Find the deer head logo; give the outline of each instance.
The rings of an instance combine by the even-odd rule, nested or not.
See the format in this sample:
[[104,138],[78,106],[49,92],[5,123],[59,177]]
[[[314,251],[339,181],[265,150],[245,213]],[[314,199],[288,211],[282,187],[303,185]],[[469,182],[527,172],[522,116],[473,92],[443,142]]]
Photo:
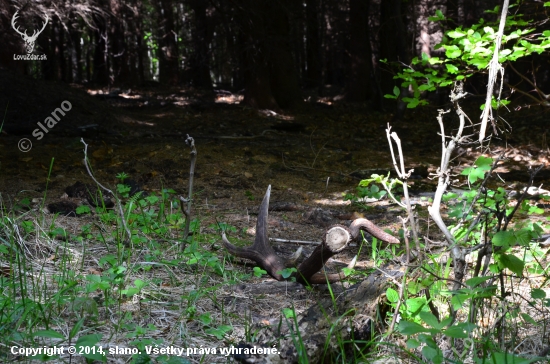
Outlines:
[[16,27],[16,21],[18,17],[18,12],[17,10],[12,18],[12,22],[11,23],[13,28],[17,33],[21,35],[21,36],[25,42],[25,46],[28,54],[31,54],[33,51],[35,46],[35,42],[38,36],[45,28],[47,24],[49,19],[47,15],[45,15],[46,20],[43,25],[42,29],[39,31],[35,30],[31,36],[27,35],[27,31],[26,29],[24,33],[19,30],[19,27]]

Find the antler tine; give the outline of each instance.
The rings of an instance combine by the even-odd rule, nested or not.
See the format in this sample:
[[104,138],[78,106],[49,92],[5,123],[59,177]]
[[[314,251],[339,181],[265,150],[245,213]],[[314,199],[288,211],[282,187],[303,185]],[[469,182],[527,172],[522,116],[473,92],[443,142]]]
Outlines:
[[350,231],[354,240],[359,236],[359,230],[365,230],[374,237],[386,242],[393,244],[399,244],[400,242],[397,238],[387,233],[378,227],[372,222],[364,218],[360,218],[353,221],[350,226]]
[[284,279],[279,272],[287,268],[287,264],[278,256],[269,244],[267,227],[268,223],[268,218],[269,202],[271,189],[271,185],[269,185],[265,194],[261,205],[259,211],[256,227],[256,233],[255,240],[252,246],[244,248],[236,247],[228,241],[224,233],[222,233],[222,239],[225,247],[231,254],[241,258],[251,259],[268,272],[269,275],[278,280]]
[[259,209],[258,217],[256,227],[256,234],[254,243],[252,247],[255,248],[263,248],[269,245],[268,232],[268,228],[269,204],[271,189],[271,185],[269,185],[267,189]]

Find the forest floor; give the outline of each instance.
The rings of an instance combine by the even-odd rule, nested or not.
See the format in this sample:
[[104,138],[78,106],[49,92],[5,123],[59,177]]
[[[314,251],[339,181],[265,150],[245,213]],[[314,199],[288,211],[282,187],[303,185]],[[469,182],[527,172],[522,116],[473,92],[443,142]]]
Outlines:
[[[136,186],[147,194],[157,193],[164,188],[175,190],[175,195],[187,196],[189,174],[190,150],[185,141],[187,135],[194,138],[197,151],[193,202],[195,216],[201,223],[195,234],[209,235],[209,249],[222,261],[225,255],[217,235],[217,223],[223,223],[236,228],[228,238],[252,242],[258,208],[268,185],[272,186],[271,205],[280,207],[270,212],[270,238],[320,241],[327,226],[337,223],[346,224],[361,215],[397,235],[400,228],[399,216],[406,215],[396,205],[384,200],[367,204],[352,204],[344,199],[345,194],[355,193],[358,182],[374,173],[393,174],[385,129],[389,123],[402,140],[406,169],[415,168],[410,184],[421,218],[422,234],[434,240],[440,239],[435,229],[425,230],[426,200],[420,200],[435,190],[436,183],[430,175],[438,169],[441,147],[435,107],[408,111],[402,120],[394,121],[393,114],[373,111],[372,105],[354,105],[339,103],[328,97],[306,105],[301,111],[278,114],[239,106],[239,95],[219,91],[213,100],[187,89],[168,89],[153,85],[144,88],[102,90],[76,85],[51,84],[9,74],[1,69],[0,106],[7,109],[0,141],[0,187],[2,203],[7,210],[17,206],[30,220],[41,214],[47,223],[65,229],[69,234],[79,235],[86,224],[94,224],[98,217],[93,214],[77,217],[70,211],[56,210],[55,203],[70,201],[76,206],[89,204],[83,197],[67,197],[67,188],[78,181],[94,185],[82,162],[84,156],[81,138],[88,144],[88,156],[96,180],[114,190],[120,173],[125,172]],[[527,182],[529,165],[548,164],[549,152],[547,140],[549,113],[532,107],[503,115],[513,132],[505,139],[492,142],[493,158],[507,145],[507,159],[499,170],[510,189],[521,189]],[[243,300],[235,307],[225,309],[253,316],[252,321],[274,323],[283,308],[294,305],[298,311],[304,311],[326,291],[312,292],[301,290],[293,296],[274,299],[265,293],[254,299],[254,309]],[[217,312],[213,317],[219,317],[236,293],[233,288],[223,287],[216,293],[220,299],[198,305],[198,312]],[[70,110],[39,139],[32,134],[46,118],[66,100],[70,102]],[[178,334],[167,322],[182,320],[180,316],[151,319],[159,329],[152,336],[174,343]],[[190,336],[184,341],[188,347],[222,345],[188,320],[185,324],[190,331],[202,332],[198,337]],[[480,154],[478,150],[462,149],[456,161],[457,169],[471,165]],[[102,271],[98,263],[99,252],[81,264],[85,273]],[[244,338],[247,328],[234,322],[234,332],[224,340],[235,340],[235,344]],[[358,268],[371,266],[372,251],[367,246],[359,259]],[[357,247],[336,257],[330,264],[346,264],[357,251]],[[457,126],[457,120],[452,111],[444,120],[449,133]],[[534,185],[550,184],[550,174],[545,167]],[[274,242],[278,251],[292,252],[298,245]],[[189,289],[164,281],[161,285],[171,286],[182,298]],[[23,137],[30,140],[32,148],[24,153],[17,147]],[[230,263],[231,269],[251,274],[252,266],[244,267]],[[257,284],[266,281],[265,277],[243,280],[244,284]],[[102,243],[89,241],[87,249],[101,249]],[[479,112],[474,107],[469,111],[471,120],[477,120]],[[48,260],[51,246],[42,258]],[[465,188],[462,180],[454,188]],[[56,263],[53,257],[48,263],[54,268]],[[52,210],[64,212],[57,217]],[[127,309],[135,313],[138,308]]]

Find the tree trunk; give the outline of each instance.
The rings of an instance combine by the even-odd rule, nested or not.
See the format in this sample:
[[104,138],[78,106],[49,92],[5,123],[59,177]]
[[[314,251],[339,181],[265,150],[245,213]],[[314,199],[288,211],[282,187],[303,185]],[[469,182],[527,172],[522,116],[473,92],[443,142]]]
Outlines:
[[51,23],[52,28],[48,59],[51,66],[45,68],[44,78],[50,80],[67,80],[66,69],[66,64],[64,50],[64,31],[60,21],[56,16]]
[[371,98],[370,80],[371,72],[371,58],[368,22],[369,6],[369,1],[361,0],[350,0],[349,15],[350,13],[350,44],[349,48],[350,60],[350,72],[348,78],[348,82],[346,96],[346,100],[352,102],[363,102]]
[[82,67],[82,48],[80,42],[82,32],[80,31],[81,27],[79,22],[75,21],[70,29],[70,36],[72,45],[71,54],[71,82],[82,82],[83,78]]
[[245,55],[244,54],[245,95],[242,103],[249,106],[274,110],[282,108],[293,108],[299,106],[303,101],[297,75],[290,48],[290,40],[288,18],[285,6],[282,2],[275,2],[248,0],[240,0],[240,9],[241,29],[243,30]]
[[101,85],[105,85],[109,84],[108,63],[109,60],[108,55],[108,44],[107,21],[102,15],[94,14],[94,21],[96,29],[94,33],[95,41],[95,46],[93,60],[93,81]]
[[209,26],[207,12],[208,3],[203,0],[193,0],[189,2],[194,13],[194,22],[195,28],[192,35],[194,47],[194,52],[191,61],[191,70],[193,86],[204,89],[212,89],[212,82],[210,74],[210,56],[209,47],[211,40],[211,36],[208,27]]
[[160,38],[159,43],[160,47],[159,62],[159,79],[160,83],[170,85],[176,85],[179,80],[178,53],[176,37],[178,36],[174,27],[174,17],[172,0],[156,0],[154,3],[157,9],[159,16],[159,26]]
[[276,110],[280,109],[272,93],[270,83],[269,64],[269,56],[265,39],[267,37],[265,9],[264,1],[248,0],[239,0],[240,10],[238,16],[241,23],[242,33],[242,46],[244,51],[242,63],[245,85],[244,97],[242,104],[255,108]]
[[307,66],[306,73],[306,82],[305,80],[306,87],[317,88],[321,86],[321,49],[319,33],[320,32],[319,25],[319,0],[306,0],[306,62]]
[[[407,50],[405,39],[406,39],[406,31],[403,23],[401,10],[402,0],[386,0],[381,2],[381,18],[379,34],[380,34],[380,59],[385,59],[389,62],[401,62],[408,63]],[[398,82],[393,79],[393,74],[386,70],[380,71],[380,83],[381,97],[386,94],[393,94],[393,90],[394,86],[398,86]],[[387,109],[395,109],[395,100],[383,99],[383,106]]]
[[123,19],[124,19],[123,9],[118,1],[111,1],[111,11],[112,15],[110,19],[110,23],[109,30],[111,42],[111,51],[113,75],[113,82],[117,84],[125,84],[129,83],[128,64],[127,60],[128,56],[128,50],[126,44]]
[[270,37],[268,43],[269,46],[270,82],[273,95],[279,106],[284,109],[292,109],[298,107],[303,104],[303,98],[299,83],[297,71],[291,51],[290,43],[289,18],[288,9],[292,0],[280,0],[278,1],[268,2],[268,12],[271,22]]
[[[242,104],[255,108],[262,109],[267,109],[279,111],[279,107],[271,91],[268,63],[267,56],[257,44],[256,46],[246,50],[243,58],[244,64],[242,65],[244,69],[245,89],[244,96]],[[249,34],[245,42],[248,44],[254,43]],[[256,28],[258,25],[254,25]]]

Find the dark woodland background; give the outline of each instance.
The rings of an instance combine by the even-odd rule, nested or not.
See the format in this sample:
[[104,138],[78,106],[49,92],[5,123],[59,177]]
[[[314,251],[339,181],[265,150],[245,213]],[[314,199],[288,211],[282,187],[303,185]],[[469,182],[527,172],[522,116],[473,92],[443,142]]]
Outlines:
[[[201,91],[226,90],[244,93],[243,105],[276,110],[297,108],[309,97],[319,97],[338,94],[342,100],[350,102],[372,101],[375,107],[383,109],[395,107],[395,101],[383,99],[384,94],[391,93],[398,81],[393,79],[394,66],[405,64],[423,52],[434,56],[443,50],[433,50],[445,30],[475,24],[481,17],[494,21],[498,15],[483,12],[500,4],[499,0],[302,0],[276,0],[268,1],[246,0],[180,0],[123,1],[117,0],[45,1],[18,1],[0,0],[0,32],[3,38],[0,53],[0,66],[36,78],[74,83],[83,83],[99,87],[132,87],[157,83],[170,86],[188,86]],[[29,33],[41,28],[46,13],[50,19],[42,34],[38,36],[34,54],[47,54],[47,61],[14,61],[14,54],[25,54],[24,42],[11,26],[12,16],[19,10],[18,26]],[[535,78],[539,88],[550,90],[549,55],[545,54],[525,58],[515,67],[531,79]],[[521,6],[512,8],[511,13],[523,13],[527,19],[542,20],[547,18],[541,1],[523,1]],[[469,81],[470,93],[479,94],[485,93],[485,78]],[[427,21],[438,8],[450,19],[444,24]],[[507,81],[512,84],[521,83],[521,78],[509,71]],[[381,64],[380,59],[387,59],[391,64]]]

